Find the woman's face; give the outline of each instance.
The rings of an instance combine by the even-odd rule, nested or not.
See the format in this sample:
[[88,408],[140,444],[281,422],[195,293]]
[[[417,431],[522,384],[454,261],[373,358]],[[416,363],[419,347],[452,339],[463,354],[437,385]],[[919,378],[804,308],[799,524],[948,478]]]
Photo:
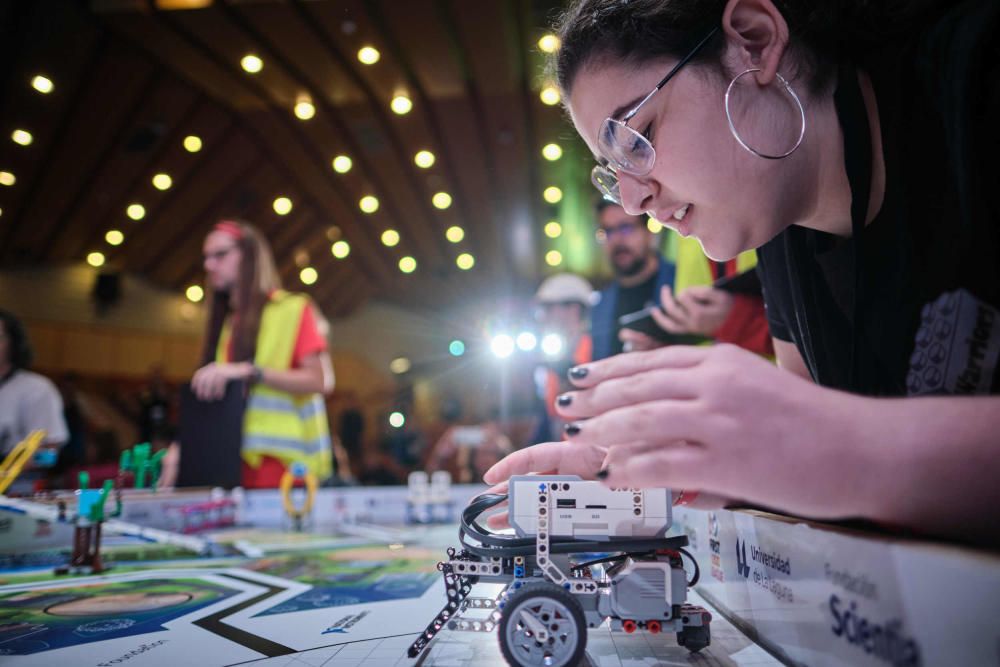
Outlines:
[[241,252],[236,241],[231,234],[220,231],[212,231],[206,238],[203,247],[204,266],[209,284],[217,291],[229,291],[235,286],[239,273]]
[[[629,127],[650,138],[657,155],[651,172],[641,177],[619,172],[622,205],[629,214],[648,214],[685,236],[697,237],[709,257],[724,262],[741,252],[762,245],[794,220],[792,212],[798,204],[794,172],[795,154],[785,160],[764,160],[745,151],[730,134],[724,107],[725,82],[713,73],[698,71],[689,64],[652,97],[628,123]],[[599,156],[597,137],[603,121],[611,115],[619,118],[636,106],[659,82],[674,62],[660,59],[636,67],[618,62],[592,64],[583,68],[574,80],[569,105],[572,121],[595,156]],[[766,99],[755,110],[745,103],[734,111],[747,136],[759,144],[778,144],[796,130],[764,117],[771,110]],[[743,100],[753,99],[755,85],[749,75],[739,80],[749,86]]]

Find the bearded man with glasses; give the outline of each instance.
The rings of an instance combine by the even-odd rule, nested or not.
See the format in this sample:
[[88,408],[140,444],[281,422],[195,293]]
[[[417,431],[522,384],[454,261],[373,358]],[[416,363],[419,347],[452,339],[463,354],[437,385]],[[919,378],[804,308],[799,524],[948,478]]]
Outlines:
[[664,287],[669,288],[674,282],[675,268],[656,248],[656,236],[648,229],[645,216],[628,215],[621,206],[603,197],[595,206],[598,225],[596,234],[603,253],[615,274],[615,280],[600,293],[600,299],[593,309],[591,329],[594,359],[602,359],[622,352],[624,342],[648,349],[656,344],[650,336],[634,331],[619,328],[618,317],[659,302],[659,294]]

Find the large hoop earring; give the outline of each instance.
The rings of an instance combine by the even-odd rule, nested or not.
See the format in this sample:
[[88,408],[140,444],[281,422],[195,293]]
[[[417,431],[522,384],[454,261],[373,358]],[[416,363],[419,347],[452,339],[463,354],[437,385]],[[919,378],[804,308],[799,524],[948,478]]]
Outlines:
[[760,152],[747,144],[739,135],[734,124],[729,105],[730,94],[737,81],[746,74],[761,71],[759,67],[745,70],[732,79],[725,93],[724,104],[729,127],[732,135],[739,144],[747,151],[761,158],[774,160],[789,157],[801,144],[804,136],[806,125],[806,120],[803,106],[799,98],[790,85],[780,74],[775,73],[776,77],[795,102],[800,112],[801,128],[795,144],[787,152],[777,155],[773,155]]

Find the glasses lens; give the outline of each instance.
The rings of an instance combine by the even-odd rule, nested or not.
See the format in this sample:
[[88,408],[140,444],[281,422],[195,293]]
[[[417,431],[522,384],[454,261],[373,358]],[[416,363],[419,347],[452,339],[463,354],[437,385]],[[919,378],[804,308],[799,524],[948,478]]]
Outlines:
[[613,172],[601,165],[597,165],[592,169],[591,176],[592,182],[596,189],[606,198],[616,203],[620,203],[620,197],[618,183],[617,179]]
[[642,135],[618,120],[607,118],[604,122],[598,137],[599,148],[602,155],[608,159],[610,166],[617,170],[621,170],[633,175],[640,176],[647,174],[652,168],[655,161],[655,151],[651,143]]

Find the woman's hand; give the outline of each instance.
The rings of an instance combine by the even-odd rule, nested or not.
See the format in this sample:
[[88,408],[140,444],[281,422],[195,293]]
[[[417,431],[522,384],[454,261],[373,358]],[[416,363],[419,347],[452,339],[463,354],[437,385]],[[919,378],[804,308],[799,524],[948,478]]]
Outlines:
[[253,373],[253,365],[248,362],[230,363],[218,363],[212,362],[196,371],[191,382],[192,390],[198,399],[204,401],[212,401],[221,399],[225,396],[226,386],[229,381],[234,379],[243,380],[249,379]]
[[662,286],[661,291],[661,303],[662,311],[654,309],[651,314],[659,326],[666,331],[677,334],[695,334],[712,337],[725,322],[733,306],[733,296],[725,291],[708,286],[690,286],[674,297],[670,286]]
[[[486,492],[506,494],[508,490],[508,480],[513,475],[537,474],[556,475],[576,475],[584,479],[593,479],[596,471],[600,469],[608,451],[602,446],[587,444],[577,444],[566,441],[537,444],[514,452],[492,466],[484,475],[484,481],[495,486]],[[487,524],[490,528],[497,529],[509,527],[507,513],[504,512],[487,517]],[[506,502],[496,507],[506,507]]]
[[870,400],[822,388],[778,368],[755,355],[729,344],[709,347],[675,346],[613,357],[575,369],[571,376],[580,390],[565,394],[556,406],[562,417],[573,420],[567,426],[570,442],[552,444],[534,454],[530,448],[512,455],[487,472],[487,482],[495,483],[512,474],[553,470],[591,477],[599,472],[591,467],[599,450],[608,452],[599,467],[607,485],[617,487],[663,487],[705,491],[817,517],[859,516],[879,485],[870,456],[877,456],[877,448],[864,447],[856,425],[877,417]]

